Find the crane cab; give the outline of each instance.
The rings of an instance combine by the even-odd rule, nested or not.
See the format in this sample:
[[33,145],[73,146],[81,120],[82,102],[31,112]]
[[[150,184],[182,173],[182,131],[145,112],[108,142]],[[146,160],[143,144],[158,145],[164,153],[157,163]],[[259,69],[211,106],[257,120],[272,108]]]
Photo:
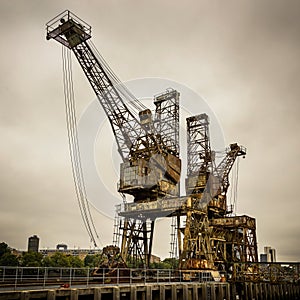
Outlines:
[[152,126],[153,119],[152,118],[152,113],[150,109],[146,109],[144,110],[139,112],[140,124],[146,128],[146,129],[150,129]]
[[67,10],[62,13],[50,21],[46,25],[47,29],[47,33],[46,40],[54,39],[65,46],[71,49],[85,41],[91,38],[91,26],[86,23],[79,18],[68,10]]

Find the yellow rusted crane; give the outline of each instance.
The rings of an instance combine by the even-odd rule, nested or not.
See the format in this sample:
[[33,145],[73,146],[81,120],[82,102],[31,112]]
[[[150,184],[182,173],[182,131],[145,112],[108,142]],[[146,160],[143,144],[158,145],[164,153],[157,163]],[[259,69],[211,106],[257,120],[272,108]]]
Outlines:
[[203,114],[187,118],[187,163],[186,196],[180,196],[179,189],[181,170],[181,161],[179,157],[179,92],[170,89],[154,98],[155,112],[153,113],[129,92],[111,70],[91,42],[91,27],[69,11],[65,11],[47,24],[47,39],[54,39],[73,52],[97,97],[111,125],[122,161],[120,168],[120,181],[118,187],[120,193],[134,196],[133,202],[127,203],[118,213],[121,219],[116,225],[121,232],[120,251],[115,251],[122,259],[122,263],[127,262],[134,266],[149,266],[151,254],[155,220],[160,217],[172,217],[176,222],[176,234],[180,269],[190,272],[205,270],[216,272],[220,270],[229,270],[232,262],[242,262],[257,261],[257,253],[255,219],[247,216],[232,216],[228,209],[226,197],[229,185],[229,174],[237,157],[246,155],[246,149],[238,144],[231,144],[222,160],[216,165],[215,152],[211,150],[209,131],[209,117]]

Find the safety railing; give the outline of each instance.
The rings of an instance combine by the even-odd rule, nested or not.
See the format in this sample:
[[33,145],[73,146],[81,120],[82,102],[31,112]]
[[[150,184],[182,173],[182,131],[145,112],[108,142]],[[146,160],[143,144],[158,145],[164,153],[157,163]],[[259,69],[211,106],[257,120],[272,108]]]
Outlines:
[[184,271],[169,269],[137,269],[127,268],[105,269],[83,268],[65,268],[43,267],[8,267],[2,266],[0,269],[0,290],[15,290],[28,287],[41,288],[57,287],[66,288],[80,285],[85,286],[128,283],[132,284],[137,283],[143,283],[141,284],[152,283],[191,282],[202,282],[215,281],[210,271]]

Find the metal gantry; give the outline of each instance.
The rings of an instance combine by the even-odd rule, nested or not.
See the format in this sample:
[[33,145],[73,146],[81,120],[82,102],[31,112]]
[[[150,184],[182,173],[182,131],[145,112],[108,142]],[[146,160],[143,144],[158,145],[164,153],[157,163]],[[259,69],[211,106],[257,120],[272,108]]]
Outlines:
[[225,156],[217,166],[214,160],[214,152],[210,149],[209,124],[209,119],[207,115],[203,114],[187,119],[188,165],[188,170],[186,182],[186,189],[190,194],[187,200],[185,208],[180,213],[180,217],[185,221],[181,222],[183,226],[179,228],[179,234],[182,238],[179,260],[181,269],[208,269],[222,271],[229,270],[230,266],[233,262],[249,262],[258,261],[257,253],[256,230],[255,219],[247,216],[230,216],[227,210],[227,203],[226,198],[229,185],[229,175],[234,163],[239,156],[245,156],[247,152],[245,148],[235,143],[230,145]]
[[[147,161],[139,159],[134,163],[129,161],[122,164],[121,166],[119,191],[135,196],[134,204],[151,206],[150,202],[164,201],[163,199],[175,197],[179,197],[179,177],[177,177],[180,172],[181,164],[179,158],[179,94],[176,90],[168,89],[167,91],[159,95],[154,98],[154,103],[156,107],[154,124],[157,134],[158,140],[160,140],[167,150],[168,155],[164,156],[159,154],[155,154]],[[121,252],[123,257],[133,266],[145,265],[149,266],[152,250],[152,245],[155,221],[158,216],[156,213],[147,214],[147,209],[137,215],[136,216],[135,211],[126,210],[125,215],[123,210],[124,219],[121,222],[122,235]],[[147,185],[151,192],[145,192],[141,187]],[[146,147],[144,151],[149,151]],[[159,189],[156,188],[159,184]]]
[[186,121],[187,125],[187,174],[189,178],[195,175],[197,176],[200,172],[210,172],[212,169],[213,154],[211,150],[210,142],[209,127],[209,118],[207,114],[204,113],[196,116],[187,117]]
[[160,135],[164,143],[168,147],[170,152],[179,157],[180,148],[179,143],[179,101],[180,93],[173,89],[169,88],[166,92],[155,96],[154,103],[156,107],[155,112],[155,124],[157,131]]
[[109,120],[123,161],[120,167],[120,179],[117,190],[123,195],[130,195],[134,198],[133,202],[125,203],[123,208],[118,210],[118,219],[115,226],[114,244],[120,243],[120,250],[116,244],[109,250],[121,256],[123,262],[134,267],[140,266],[148,267],[151,259],[155,220],[161,217],[172,217],[172,256],[178,251],[180,270],[210,270],[214,272],[229,269],[233,262],[257,262],[256,226],[255,219],[246,216],[231,216],[228,211],[226,197],[229,185],[229,174],[237,158],[246,155],[246,149],[237,144],[231,144],[221,162],[216,166],[215,153],[211,148],[209,130],[209,117],[205,113],[187,118],[187,177],[185,181],[186,196],[180,196],[180,184],[181,166],[179,140],[179,92],[170,88],[161,94],[154,97],[155,113],[147,108],[128,91],[112,71],[90,41],[91,35],[91,27],[69,11],[65,11],[47,24],[47,39],[55,39],[73,52],[86,76]]

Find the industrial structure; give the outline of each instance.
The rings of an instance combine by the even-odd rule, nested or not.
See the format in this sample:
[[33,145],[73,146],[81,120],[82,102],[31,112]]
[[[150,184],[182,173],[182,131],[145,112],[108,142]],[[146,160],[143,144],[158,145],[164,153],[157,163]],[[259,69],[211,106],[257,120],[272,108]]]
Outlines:
[[[258,262],[255,218],[247,216],[233,216],[231,207],[227,205],[227,193],[229,186],[229,174],[236,160],[246,155],[246,148],[235,143],[231,144],[220,161],[215,160],[216,153],[211,148],[209,130],[209,117],[204,113],[187,118],[187,177],[185,181],[185,195],[181,196],[180,187],[181,163],[179,141],[179,92],[173,89],[169,89],[154,98],[155,111],[153,112],[145,106],[130,93],[111,70],[90,41],[91,35],[91,27],[69,11],[65,11],[47,24],[47,39],[55,39],[73,52],[93,89],[110,122],[122,161],[120,168],[120,179],[117,190],[123,195],[124,203],[118,210],[118,216],[115,225],[114,247],[111,252],[119,257],[122,266],[126,263],[132,266],[148,267],[151,255],[155,223],[157,218],[167,217],[172,218],[173,238],[172,253],[178,252],[180,270],[187,270],[189,277],[194,271],[209,270],[216,273],[220,271],[229,271],[234,262]],[[69,54],[64,54],[64,65],[66,94],[72,97],[69,62]],[[85,202],[81,202],[81,208],[84,214],[87,230],[91,236],[93,224],[89,222],[89,212]],[[126,195],[133,196],[133,202],[126,202]]]

